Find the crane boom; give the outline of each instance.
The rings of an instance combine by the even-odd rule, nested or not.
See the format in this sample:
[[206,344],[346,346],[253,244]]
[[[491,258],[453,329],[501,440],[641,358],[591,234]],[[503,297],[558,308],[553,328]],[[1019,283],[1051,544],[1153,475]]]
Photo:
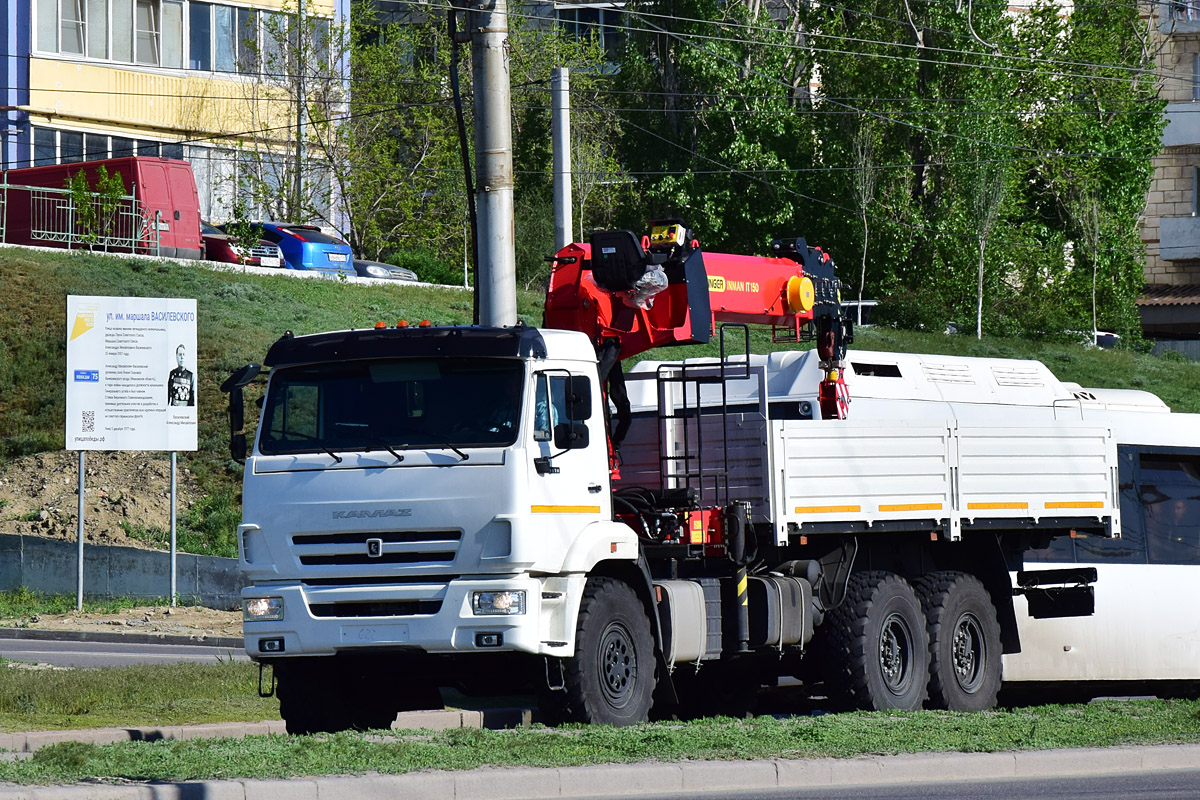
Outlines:
[[847,395],[841,372],[847,345],[852,341],[852,326],[840,308],[840,285],[831,256],[802,238],[773,240],[770,257],[704,252],[680,219],[651,222],[651,234],[639,238],[629,230],[596,231],[586,243],[570,243],[554,256],[544,316],[544,326],[586,332],[592,339],[600,359],[602,380],[607,380],[620,417],[623,389],[616,365],[622,360],[662,346],[707,343],[720,322],[770,325],[775,342],[816,341],[824,373],[818,396],[824,418],[845,418]]

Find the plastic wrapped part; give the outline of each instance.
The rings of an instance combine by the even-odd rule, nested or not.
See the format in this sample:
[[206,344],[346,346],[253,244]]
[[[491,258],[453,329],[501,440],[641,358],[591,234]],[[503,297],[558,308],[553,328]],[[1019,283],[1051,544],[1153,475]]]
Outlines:
[[662,267],[657,264],[648,268],[644,274],[636,281],[630,295],[630,302],[638,308],[647,309],[652,308],[654,296],[667,288],[668,284],[668,278]]

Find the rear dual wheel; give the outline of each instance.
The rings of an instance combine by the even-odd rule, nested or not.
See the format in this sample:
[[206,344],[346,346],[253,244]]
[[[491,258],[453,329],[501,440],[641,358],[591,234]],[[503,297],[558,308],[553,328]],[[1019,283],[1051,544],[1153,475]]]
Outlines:
[[832,611],[826,621],[829,668],[826,682],[832,698],[854,707],[869,710],[913,710],[921,708],[926,696],[929,670],[929,648],[925,620],[920,603],[911,586],[900,576],[884,571],[864,571],[852,575],[848,582],[844,601]]
[[962,711],[978,711],[995,707],[1002,677],[1000,633],[995,608],[986,589],[978,579],[964,572],[942,571],[923,575],[915,584],[927,622],[930,645],[929,705],[934,708]]

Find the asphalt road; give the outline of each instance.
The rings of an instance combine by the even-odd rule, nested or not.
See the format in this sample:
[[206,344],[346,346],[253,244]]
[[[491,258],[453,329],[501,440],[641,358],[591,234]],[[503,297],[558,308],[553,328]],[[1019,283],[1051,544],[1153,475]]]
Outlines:
[[232,658],[241,661],[248,660],[242,648],[216,647],[197,645],[131,643],[117,642],[87,642],[21,639],[0,639],[0,657],[15,661],[41,663],[64,667],[103,667],[182,662],[209,663]]
[[[716,792],[696,792],[641,796],[638,800],[681,800],[684,796],[698,800],[838,800],[1194,800],[1200,796],[1200,769],[1196,770],[1151,772],[1092,776],[1088,775],[1032,779],[998,779],[987,781],[946,781],[897,785],[828,787],[809,789],[780,789],[749,792],[724,791]],[[602,800],[598,797],[580,800]]]

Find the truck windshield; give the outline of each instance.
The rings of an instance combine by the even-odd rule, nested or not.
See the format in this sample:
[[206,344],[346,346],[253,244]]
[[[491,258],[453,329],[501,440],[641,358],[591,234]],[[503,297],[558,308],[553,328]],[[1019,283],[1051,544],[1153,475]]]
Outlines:
[[276,454],[451,447],[504,447],[516,441],[524,368],[520,360],[489,358],[426,358],[353,361],[288,367],[272,371],[258,450],[264,454]]

